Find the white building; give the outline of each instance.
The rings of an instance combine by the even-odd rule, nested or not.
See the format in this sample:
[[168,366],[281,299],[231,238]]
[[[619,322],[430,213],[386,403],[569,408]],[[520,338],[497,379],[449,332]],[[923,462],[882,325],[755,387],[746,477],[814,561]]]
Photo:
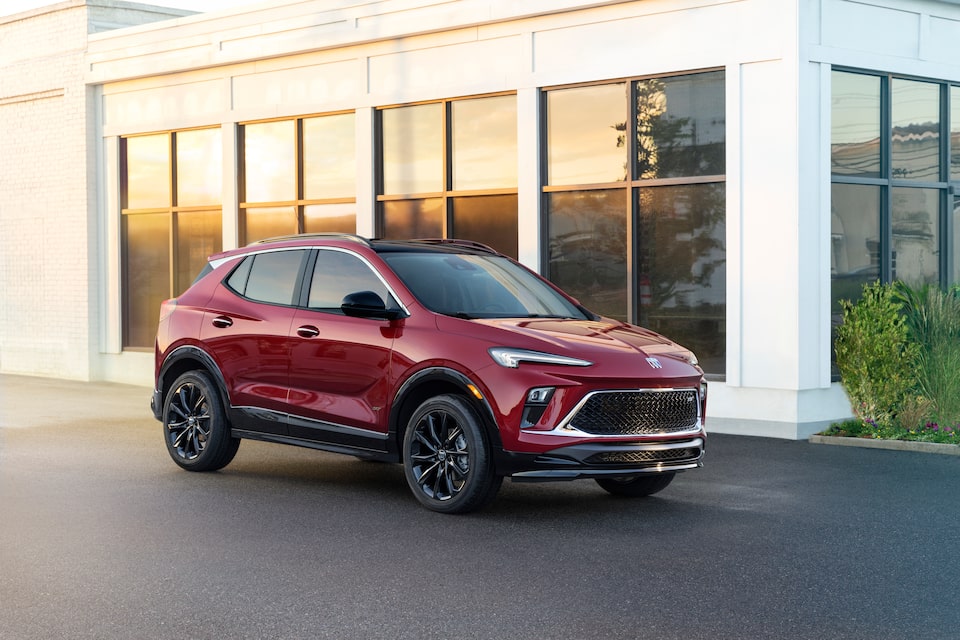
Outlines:
[[708,429],[799,439],[851,413],[830,368],[835,298],[856,296],[862,283],[878,278],[948,283],[960,282],[960,198],[952,195],[960,182],[960,6],[956,0],[380,0],[277,0],[230,11],[198,15],[115,0],[70,0],[0,20],[0,372],[151,384],[157,303],[187,286],[207,254],[270,235],[317,230],[349,231],[369,236],[458,236],[488,242],[551,278],[596,311],[650,326],[697,350],[711,381]]

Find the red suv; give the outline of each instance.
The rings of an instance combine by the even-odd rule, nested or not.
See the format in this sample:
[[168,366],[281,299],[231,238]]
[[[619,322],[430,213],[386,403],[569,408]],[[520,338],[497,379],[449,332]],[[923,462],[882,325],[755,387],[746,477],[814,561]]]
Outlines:
[[652,331],[597,316],[545,280],[513,260],[477,243],[448,240],[388,241],[344,235],[303,235],[266,241],[215,255],[185,294],[162,304],[156,346],[156,383],[151,404],[173,461],[188,471],[219,470],[233,459],[241,438],[304,446],[368,459],[402,463],[411,492],[430,510],[456,514],[479,508],[493,499],[505,476],[521,482],[594,478],[604,490],[617,495],[646,496],[666,488],[677,472],[700,467],[705,447],[704,417],[706,385],[694,354]]

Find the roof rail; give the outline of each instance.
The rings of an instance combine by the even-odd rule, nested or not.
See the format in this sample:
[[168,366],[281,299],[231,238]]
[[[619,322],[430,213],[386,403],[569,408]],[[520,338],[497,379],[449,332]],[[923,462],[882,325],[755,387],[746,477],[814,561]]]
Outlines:
[[429,244],[452,245],[457,245],[476,249],[495,254],[499,252],[487,245],[479,242],[469,240],[450,238],[422,238],[410,240],[410,242]]
[[250,246],[272,242],[291,240],[319,238],[334,239],[338,238],[352,241],[369,246],[370,242],[367,238],[354,234],[334,232],[316,232],[314,233],[304,233],[273,237],[256,241],[248,244]]

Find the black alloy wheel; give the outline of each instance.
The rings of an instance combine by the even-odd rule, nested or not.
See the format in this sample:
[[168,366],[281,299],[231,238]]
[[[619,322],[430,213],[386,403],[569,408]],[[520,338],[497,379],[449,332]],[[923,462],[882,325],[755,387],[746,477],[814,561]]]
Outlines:
[[426,400],[411,417],[404,438],[404,468],[407,481],[416,498],[430,510],[445,513],[464,513],[482,507],[494,498],[502,482],[502,478],[494,474],[489,448],[481,423],[475,412],[463,398],[451,395],[444,395]]
[[652,495],[664,489],[671,483],[675,476],[675,472],[668,472],[641,476],[629,477],[613,477],[596,479],[597,484],[612,495],[628,497],[643,497]]
[[232,437],[216,387],[204,373],[195,371],[183,374],[175,381],[166,397],[163,410],[163,425],[167,449],[173,460],[182,468],[193,471],[208,471],[220,469],[230,462],[236,454],[240,440]]

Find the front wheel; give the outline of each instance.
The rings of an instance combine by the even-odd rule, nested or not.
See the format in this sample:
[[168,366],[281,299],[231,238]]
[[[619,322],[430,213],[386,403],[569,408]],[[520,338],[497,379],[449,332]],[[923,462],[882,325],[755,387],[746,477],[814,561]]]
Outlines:
[[597,484],[609,493],[617,496],[634,497],[643,497],[652,495],[666,488],[674,480],[675,473],[660,473],[660,474],[630,477],[620,477],[600,478],[596,479]]
[[431,510],[443,513],[465,513],[482,507],[494,498],[502,482],[502,478],[494,474],[490,449],[479,418],[471,406],[461,397],[450,395],[441,395],[427,400],[415,411],[408,423],[403,442],[403,458],[405,475],[409,486],[420,503]]
[[183,374],[175,381],[165,399],[162,416],[165,443],[172,459],[182,468],[193,471],[211,471],[225,467],[234,457],[239,447],[239,439],[232,437],[217,388],[205,373],[194,371]]

